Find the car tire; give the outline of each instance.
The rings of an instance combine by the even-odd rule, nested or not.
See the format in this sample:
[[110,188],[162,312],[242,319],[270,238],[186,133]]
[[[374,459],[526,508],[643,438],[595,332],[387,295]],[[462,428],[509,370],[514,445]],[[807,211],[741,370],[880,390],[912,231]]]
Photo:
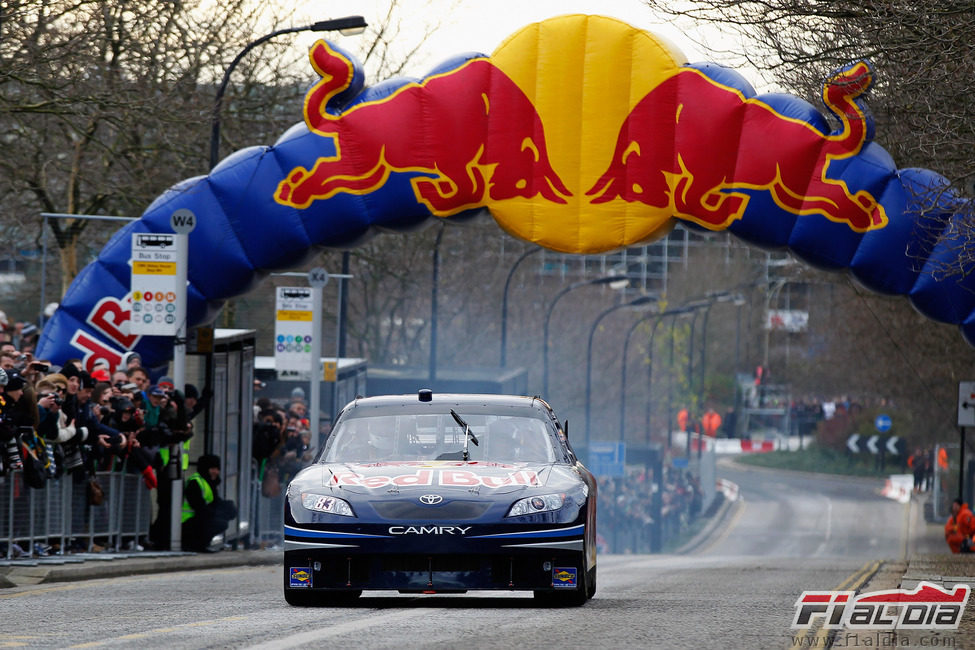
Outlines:
[[284,592],[285,600],[289,605],[301,607],[316,607],[349,605],[355,603],[361,594],[361,590],[322,591],[302,590],[285,588]]
[[587,587],[587,599],[592,599],[596,592],[596,580],[597,570],[595,565],[591,570],[590,574],[588,578]]
[[317,603],[316,594],[308,590],[303,590],[291,589],[286,587],[284,590],[284,596],[287,603],[292,606],[305,607],[315,606]]
[[289,577],[287,569],[285,569],[283,590],[285,599],[288,604],[293,606],[304,607],[345,605],[355,602],[361,594],[361,590],[315,590],[308,588],[293,589],[289,587]]
[[595,579],[595,566],[591,572],[584,569],[587,555],[585,551],[580,558],[579,583],[576,588],[571,590],[567,589],[534,590],[534,599],[542,606],[559,607],[576,607],[584,605],[595,592],[595,583],[590,581],[590,576]]
[[361,595],[362,590],[336,590],[334,591],[320,592],[316,594],[319,598],[319,604],[325,606],[337,606],[350,605],[355,603]]

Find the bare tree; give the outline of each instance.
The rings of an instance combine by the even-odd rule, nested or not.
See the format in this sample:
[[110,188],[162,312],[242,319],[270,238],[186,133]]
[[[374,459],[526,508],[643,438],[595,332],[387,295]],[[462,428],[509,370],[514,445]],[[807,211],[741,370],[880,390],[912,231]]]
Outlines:
[[[743,35],[741,48],[734,52],[783,88],[814,101],[830,71],[855,59],[869,59],[877,72],[870,105],[877,122],[876,140],[890,152],[899,167],[927,167],[948,177],[955,195],[970,195],[975,166],[975,107],[969,99],[975,84],[975,42],[969,36],[975,28],[975,5],[964,0],[901,2],[895,0],[818,2],[813,0],[689,0],[678,4],[647,0],[653,9],[717,26]],[[869,294],[841,274],[827,274],[806,269],[800,278],[816,283],[815,306],[811,311],[809,340],[802,341],[803,353],[794,355],[787,372],[795,387],[813,394],[825,392],[892,399],[902,412],[926,416],[909,434],[931,436],[950,433],[956,381],[964,376],[972,353],[953,327],[929,321],[915,312],[907,301]],[[932,270],[943,278],[964,275],[974,270],[975,234],[970,204],[956,202],[958,211],[950,221],[949,240],[954,242],[955,261]],[[918,215],[918,236],[940,236],[944,221],[931,224],[929,215]]]
[[857,59],[870,59],[877,72],[871,107],[878,121],[877,141],[890,151],[900,167],[927,167],[947,176],[961,193],[968,194],[975,176],[975,106],[969,99],[975,87],[975,43],[970,36],[975,28],[975,6],[968,0],[922,0],[915,2],[880,0],[819,2],[815,0],[690,0],[678,3],[647,0],[647,4],[655,10],[721,26],[742,33],[742,48],[734,53],[790,91],[814,99],[819,97],[822,81],[836,68]]
[[[4,134],[5,154],[0,162],[0,196],[5,212],[18,218],[5,227],[11,236],[27,229],[38,212],[138,215],[167,185],[205,170],[204,146],[215,68],[249,36],[266,14],[245,0],[224,3],[218,15],[199,3],[145,0],[134,11],[130,3],[113,0],[24,0],[0,5],[0,122]],[[85,261],[77,259],[76,244],[89,223],[81,219],[50,220],[60,253],[62,289],[66,289]]]

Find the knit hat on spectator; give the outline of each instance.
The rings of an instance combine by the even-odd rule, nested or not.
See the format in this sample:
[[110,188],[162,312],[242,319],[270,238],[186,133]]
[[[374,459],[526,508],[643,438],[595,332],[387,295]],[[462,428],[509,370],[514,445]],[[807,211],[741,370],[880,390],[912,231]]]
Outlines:
[[192,384],[186,384],[184,394],[186,398],[199,399],[199,392],[196,386]]
[[5,388],[8,391],[19,390],[23,389],[26,384],[26,380],[18,373],[8,373]]
[[291,392],[291,399],[299,399],[303,400],[305,398],[305,394],[304,390],[300,387],[295,387]]
[[80,377],[81,372],[74,363],[68,363],[61,369],[61,374],[67,379],[73,377]]
[[164,390],[172,390],[175,388],[174,383],[172,378],[168,376],[163,376],[157,381],[157,385]]
[[79,375],[82,388],[94,388],[96,381],[92,375],[85,371],[80,371]]
[[218,456],[210,454],[205,454],[200,456],[197,462],[197,472],[204,475],[211,467],[220,468],[220,460]]
[[153,396],[165,396],[166,392],[163,387],[162,387],[157,384],[152,386],[148,391],[148,395]]

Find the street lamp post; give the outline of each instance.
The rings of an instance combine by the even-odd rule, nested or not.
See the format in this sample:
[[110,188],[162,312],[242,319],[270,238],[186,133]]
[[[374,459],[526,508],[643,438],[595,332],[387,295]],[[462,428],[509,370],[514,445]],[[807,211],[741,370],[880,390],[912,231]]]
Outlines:
[[516,270],[522,262],[528,257],[541,251],[541,248],[536,247],[525,252],[518,258],[508,273],[504,288],[502,304],[501,323],[500,360],[500,365],[502,368],[506,367],[507,322],[508,300],[508,291],[513,276]]
[[650,442],[651,414],[651,400],[652,372],[654,341],[657,328],[665,316],[676,316],[687,312],[686,308],[678,308],[663,312],[650,314],[636,321],[627,333],[624,344],[621,375],[620,427],[620,441],[624,441],[625,435],[626,382],[626,371],[628,351],[631,337],[639,325],[650,319],[654,319],[649,339],[648,356],[648,379],[646,388],[647,398],[647,404],[645,426],[648,444]]
[[549,371],[548,351],[549,345],[549,328],[551,315],[555,306],[561,297],[573,290],[583,286],[592,285],[603,285],[618,282],[628,281],[628,276],[618,275],[616,276],[609,276],[576,282],[558,292],[552,301],[546,313],[543,329],[543,398],[549,399],[549,385],[548,381]]
[[229,81],[231,73],[248,52],[267,41],[284,34],[311,31],[317,32],[338,31],[347,35],[359,33],[364,30],[367,24],[362,16],[349,16],[336,19],[317,22],[311,25],[281,29],[270,33],[247,44],[226,69],[221,82],[218,88],[214,103],[211,121],[211,129],[209,167],[210,171],[217,165],[219,157],[220,117],[223,96]]
[[592,362],[592,351],[594,336],[599,324],[604,317],[615,311],[628,307],[638,306],[657,301],[659,297],[651,295],[643,295],[627,302],[611,306],[598,315],[590,331],[587,349],[586,393],[585,402],[585,446],[588,454],[591,435],[591,396]]
[[433,252],[431,290],[431,320],[429,366],[428,374],[431,387],[436,379],[437,363],[438,323],[439,268],[440,264],[440,247],[444,231],[443,223],[442,223],[435,240]]
[[[629,329],[624,339],[623,355],[621,362],[621,388],[620,411],[620,421],[619,438],[620,442],[625,442],[625,417],[626,395],[626,374],[628,350],[632,334],[636,331],[637,327],[650,318],[657,316],[656,314],[652,314],[637,320]],[[652,360],[652,346],[648,354]],[[652,345],[653,336],[651,333],[651,347]],[[649,431],[649,422],[647,428]],[[656,322],[654,328],[656,327]]]

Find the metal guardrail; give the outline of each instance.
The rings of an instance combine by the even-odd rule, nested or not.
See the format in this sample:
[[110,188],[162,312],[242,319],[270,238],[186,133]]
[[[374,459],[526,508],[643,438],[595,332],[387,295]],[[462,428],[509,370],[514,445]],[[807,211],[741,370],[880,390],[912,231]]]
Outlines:
[[251,542],[264,546],[273,546],[283,544],[284,518],[284,505],[286,486],[282,486],[280,495],[272,498],[264,497],[261,492],[261,482],[254,480],[252,484],[252,514],[251,521],[255,522]]
[[143,485],[139,475],[116,472],[97,472],[96,477],[104,491],[104,499],[100,505],[88,504],[88,480],[76,480],[71,474],[48,480],[43,489],[32,489],[26,485],[21,472],[15,471],[0,479],[0,555],[8,559],[15,558],[14,543],[30,555],[37,543],[48,545],[58,544],[63,551],[70,549],[92,551],[97,543],[107,549],[122,550],[125,543],[147,536],[151,522],[152,508],[150,493]]

